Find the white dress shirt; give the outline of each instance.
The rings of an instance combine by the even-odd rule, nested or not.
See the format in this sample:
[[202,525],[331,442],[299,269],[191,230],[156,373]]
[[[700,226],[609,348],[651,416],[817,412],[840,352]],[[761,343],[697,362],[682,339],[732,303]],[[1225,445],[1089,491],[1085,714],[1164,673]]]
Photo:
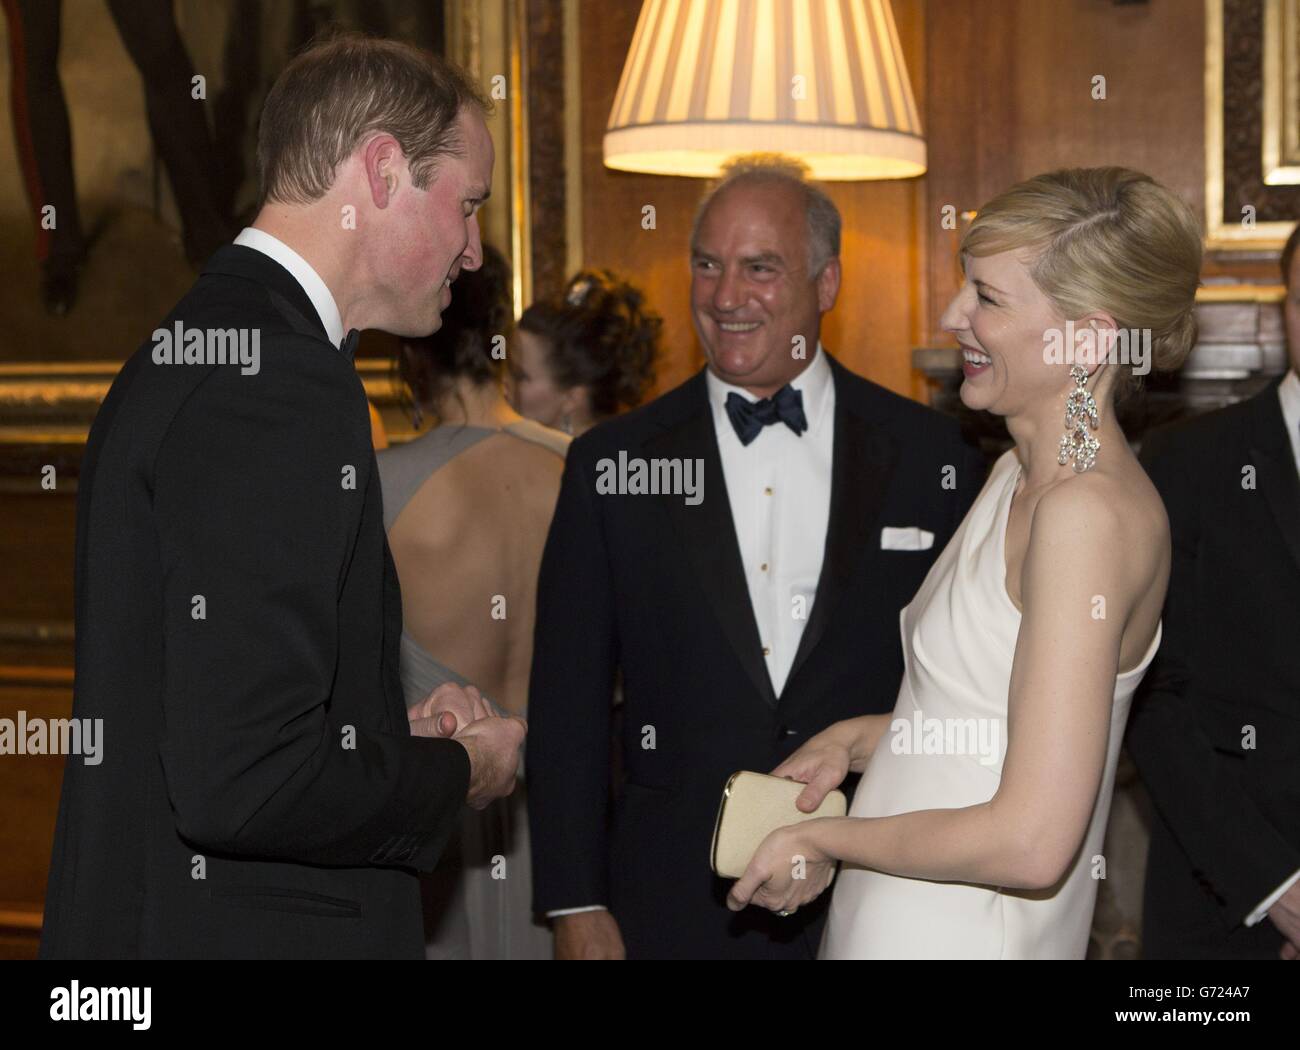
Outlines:
[[[1285,426],[1298,473],[1300,473],[1300,378],[1292,369],[1278,386],[1278,395]],[[1245,919],[1245,926],[1253,926],[1259,923],[1278,900],[1300,880],[1300,868],[1294,873],[1261,902],[1256,907]]]
[[[776,696],[781,696],[817,592],[829,519],[834,430],[835,380],[819,341],[813,359],[789,385],[800,391],[808,429],[798,436],[781,421],[764,427],[748,446],[742,445],[725,409],[727,394],[734,392],[752,402],[759,399],[742,388],[729,385],[708,371],[706,381],[726,486],[748,590],[769,675]],[[605,908],[603,904],[547,912],[548,918]]]
[[709,371],[706,380],[730,506],[752,608],[773,690],[778,697],[782,694],[812,607],[821,570],[829,518],[834,432],[834,379],[820,342],[810,363],[789,385],[801,392],[808,429],[799,436],[781,421],[764,427],[748,446],[741,444],[724,406],[731,392],[751,402],[759,399],[741,388],[727,384]]
[[341,318],[335,299],[326,284],[315,270],[301,255],[274,236],[253,227],[245,227],[232,243],[258,250],[284,267],[295,278],[309,298],[325,328],[329,340],[337,347],[341,346],[344,335]]

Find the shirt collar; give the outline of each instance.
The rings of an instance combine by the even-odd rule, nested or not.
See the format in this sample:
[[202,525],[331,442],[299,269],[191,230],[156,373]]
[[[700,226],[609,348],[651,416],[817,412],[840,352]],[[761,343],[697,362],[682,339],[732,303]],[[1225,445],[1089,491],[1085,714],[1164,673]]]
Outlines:
[[[788,384],[802,393],[804,410],[810,429],[819,423],[833,391],[833,377],[827,357],[819,340],[814,356],[805,368]],[[716,419],[725,419],[725,403],[728,395],[734,392],[750,402],[758,400],[753,394],[741,387],[730,384],[721,379],[710,369],[705,371],[710,403]]]
[[249,247],[263,253],[282,266],[296,279],[311,302],[326,331],[327,337],[337,347],[341,346],[344,336],[341,318],[336,302],[328,287],[314,268],[296,251],[277,238],[262,230],[252,227],[245,227],[232,243]]
[[1300,379],[1294,369],[1288,372],[1278,387],[1278,395],[1287,433],[1291,444],[1291,448],[1298,465],[1300,465]]

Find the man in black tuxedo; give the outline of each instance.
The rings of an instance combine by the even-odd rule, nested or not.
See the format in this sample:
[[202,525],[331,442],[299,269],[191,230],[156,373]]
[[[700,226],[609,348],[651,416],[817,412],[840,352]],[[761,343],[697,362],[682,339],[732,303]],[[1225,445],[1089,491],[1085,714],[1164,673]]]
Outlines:
[[[701,207],[692,239],[692,308],[709,367],[685,384],[638,410],[594,428],[572,444],[541,570],[530,704],[529,775],[536,909],[553,917],[560,958],[809,958],[815,953],[827,899],[786,918],[753,908],[734,915],[725,904],[729,884],[709,870],[710,841],[724,784],[736,770],[770,771],[812,735],[837,720],[892,709],[903,672],[898,618],[983,483],[983,464],[949,419],[853,375],[819,345],[820,316],[833,307],[840,283],[839,216],[832,202],[786,163],[739,162]],[[611,692],[621,670],[624,705],[621,753],[626,782],[610,807]]]
[[1256,396],[1147,437],[1141,459],[1164,500],[1171,524],[1173,558],[1161,646],[1130,717],[1127,745],[1155,804],[1144,896],[1143,947],[1147,958],[1297,958],[1300,941],[1300,574],[1300,272],[1298,226],[1282,253],[1282,273],[1288,287],[1285,311],[1291,370]]
[[432,869],[465,801],[481,806],[512,788],[523,723],[486,714],[483,698],[446,687],[407,716],[397,672],[401,599],[386,540],[365,395],[352,363],[359,327],[416,336],[436,329],[452,278],[482,258],[475,210],[488,193],[493,159],[480,92],[456,70],[402,44],[345,37],[307,50],[285,70],[265,103],[259,148],[264,204],[253,226],[211,258],[198,282],[120,372],[98,413],[87,444],[78,493],[75,718],[103,719],[103,760],[96,766],[68,758],[49,880],[41,952],[44,957],[423,957],[418,871]]

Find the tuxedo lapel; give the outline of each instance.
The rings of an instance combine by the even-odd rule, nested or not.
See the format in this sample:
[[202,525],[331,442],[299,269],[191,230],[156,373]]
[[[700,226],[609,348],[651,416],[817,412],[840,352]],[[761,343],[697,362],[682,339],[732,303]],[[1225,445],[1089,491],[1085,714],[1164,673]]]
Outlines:
[[1278,383],[1273,383],[1259,396],[1254,439],[1249,452],[1257,466],[1257,485],[1263,493],[1281,533],[1281,537],[1295,562],[1300,568],[1300,480],[1277,394]]
[[820,641],[837,606],[873,539],[869,531],[880,513],[897,456],[891,442],[865,418],[845,376],[849,374],[831,358],[836,388],[833,455],[829,518],[822,565],[813,606],[786,683],[791,684]]
[[749,679],[767,703],[774,707],[777,701],[766,665],[745,577],[703,372],[693,378],[689,411],[644,445],[650,457],[703,461],[704,497],[698,505],[687,505],[679,494],[660,496],[683,547],[689,565]]

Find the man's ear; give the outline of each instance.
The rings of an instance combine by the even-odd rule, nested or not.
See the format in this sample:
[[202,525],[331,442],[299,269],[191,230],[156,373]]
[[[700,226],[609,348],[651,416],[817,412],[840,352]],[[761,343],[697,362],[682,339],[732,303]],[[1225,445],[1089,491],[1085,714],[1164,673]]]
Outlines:
[[826,264],[817,278],[817,287],[819,310],[823,313],[830,311],[835,305],[841,281],[841,263],[839,257],[833,257]]
[[363,146],[362,156],[366,178],[373,205],[377,208],[386,208],[398,187],[400,179],[404,171],[404,158],[399,144],[390,134],[377,134]]

